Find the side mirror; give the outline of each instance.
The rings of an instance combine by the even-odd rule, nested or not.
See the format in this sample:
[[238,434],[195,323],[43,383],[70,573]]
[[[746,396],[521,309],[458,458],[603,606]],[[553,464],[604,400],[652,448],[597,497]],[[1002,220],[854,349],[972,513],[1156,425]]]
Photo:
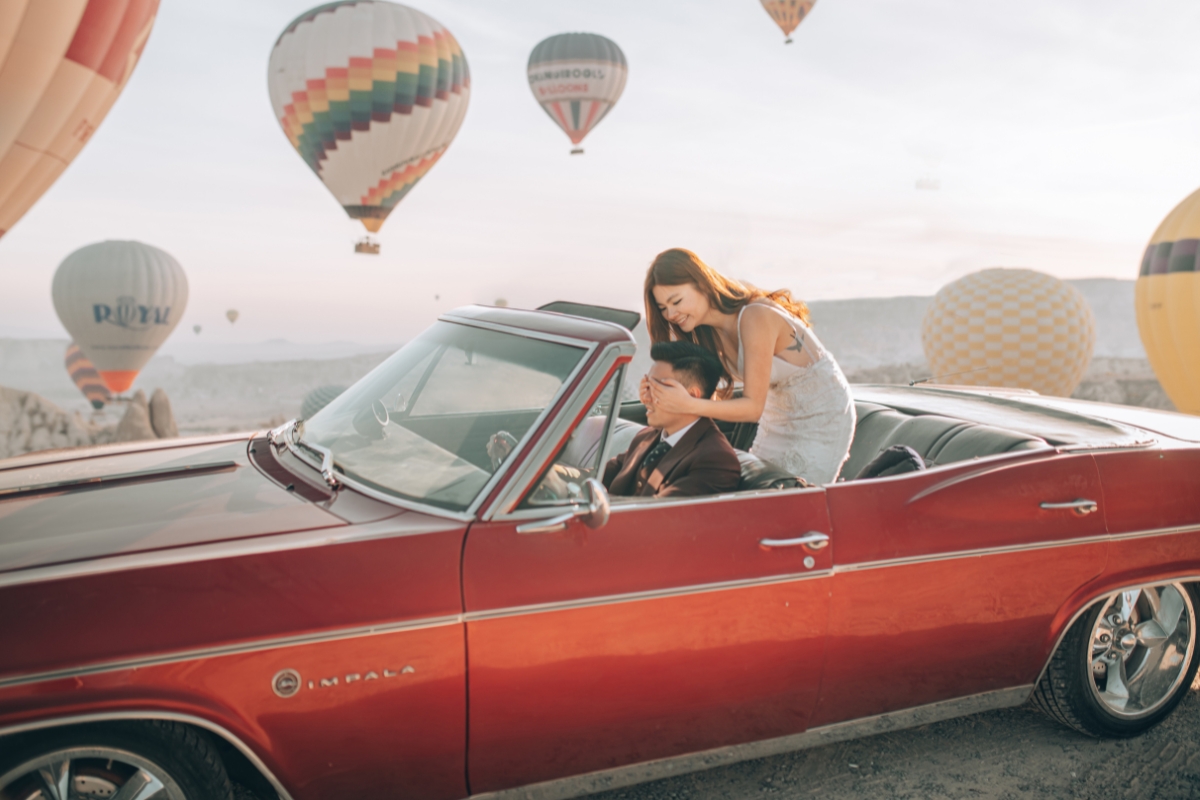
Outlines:
[[602,483],[595,478],[587,478],[584,483],[584,496],[587,504],[583,506],[574,506],[569,512],[544,520],[535,521],[517,526],[516,531],[519,534],[550,533],[565,530],[572,519],[578,518],[590,529],[601,529],[608,521],[610,514],[609,496]]

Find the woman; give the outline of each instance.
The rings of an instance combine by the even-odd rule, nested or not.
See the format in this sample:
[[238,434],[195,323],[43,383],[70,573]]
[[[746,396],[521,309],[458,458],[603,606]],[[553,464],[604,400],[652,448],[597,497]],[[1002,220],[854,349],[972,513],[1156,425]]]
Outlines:
[[[758,430],[751,452],[817,485],[834,481],[848,454],[855,423],[855,409],[847,381],[839,367],[809,328],[807,307],[785,290],[767,293],[723,276],[686,249],[670,249],[659,254],[649,268],[645,282],[646,315],[652,342],[680,339],[694,341],[717,354],[726,370],[718,399],[695,399],[677,381],[653,382],[643,379],[641,390],[643,402],[652,402],[669,412],[694,414],[730,422],[758,422]],[[743,382],[742,397],[732,398],[733,381]]]

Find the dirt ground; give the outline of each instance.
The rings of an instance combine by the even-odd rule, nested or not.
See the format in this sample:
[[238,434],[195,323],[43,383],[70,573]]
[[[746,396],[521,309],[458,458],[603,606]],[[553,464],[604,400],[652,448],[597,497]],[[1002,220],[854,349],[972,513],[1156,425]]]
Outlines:
[[870,798],[876,800],[963,798],[1082,798],[1102,800],[1200,798],[1200,678],[1171,717],[1151,732],[1135,739],[1100,741],[1074,733],[1029,708],[1004,710],[730,766],[591,796],[595,800],[715,800],[719,798]]

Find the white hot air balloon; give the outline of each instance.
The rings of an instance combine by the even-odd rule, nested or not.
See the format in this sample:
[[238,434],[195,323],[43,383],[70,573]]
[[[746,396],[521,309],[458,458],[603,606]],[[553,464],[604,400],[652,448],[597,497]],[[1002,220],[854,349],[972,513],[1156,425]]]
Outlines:
[[624,54],[616,43],[598,34],[586,33],[565,33],[549,37],[534,47],[527,64],[527,75],[531,91],[548,116],[567,134],[574,146],[571,154],[583,154],[583,149],[579,146],[587,135],[612,109],[624,90],[628,69]]
[[175,259],[161,249],[135,241],[107,241],[83,247],[70,254],[59,266],[53,278],[52,295],[55,309],[64,326],[97,370],[109,389],[115,393],[129,389],[141,368],[147,363],[182,318],[188,298],[188,284],[183,269]]

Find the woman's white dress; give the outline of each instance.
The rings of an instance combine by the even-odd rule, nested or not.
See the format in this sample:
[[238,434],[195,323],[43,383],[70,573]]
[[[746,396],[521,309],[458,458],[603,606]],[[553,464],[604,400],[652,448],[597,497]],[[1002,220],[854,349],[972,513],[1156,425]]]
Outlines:
[[[806,324],[772,302],[760,303],[780,314],[792,326],[794,340],[800,351],[808,356],[811,364],[800,367],[776,355],[772,359],[769,389],[751,452],[816,485],[833,483],[848,455],[856,420],[855,408],[848,383],[839,366]],[[742,307],[738,319],[739,340],[736,378],[740,380],[745,371],[741,331]]]

